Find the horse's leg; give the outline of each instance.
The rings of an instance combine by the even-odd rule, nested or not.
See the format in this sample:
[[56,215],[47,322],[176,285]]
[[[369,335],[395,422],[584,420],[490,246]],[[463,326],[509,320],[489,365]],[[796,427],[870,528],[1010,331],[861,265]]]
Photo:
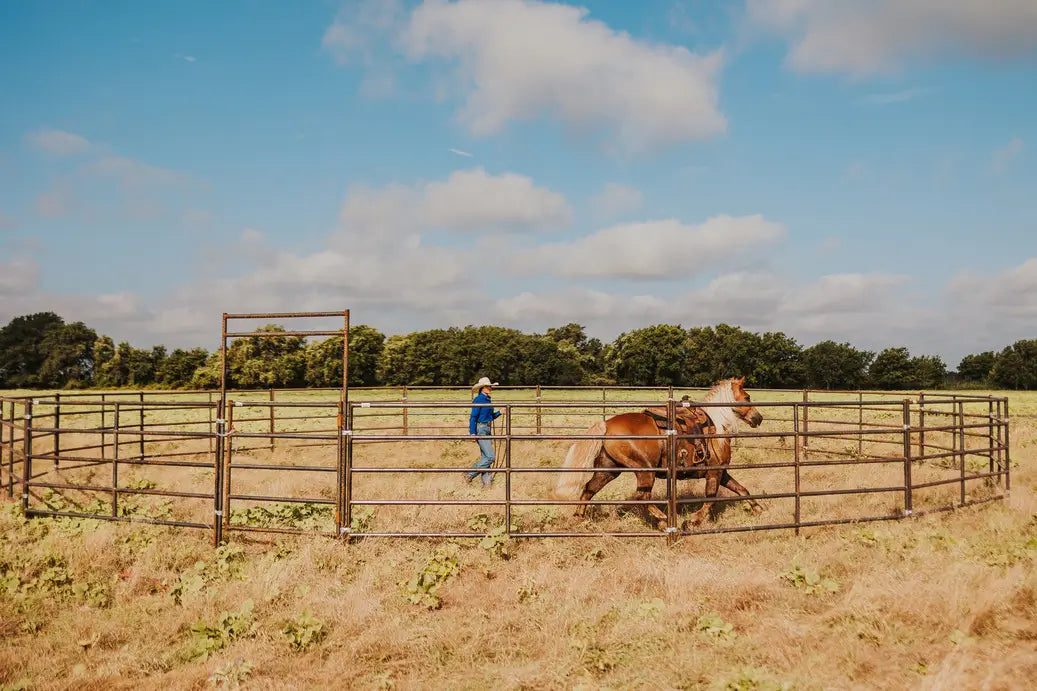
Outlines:
[[[655,470],[647,472],[636,472],[634,473],[637,484],[637,489],[633,497],[636,500],[650,500],[652,496],[652,491],[655,479]],[[667,515],[653,504],[645,505],[648,514],[652,517],[656,519],[657,524],[660,529],[665,529],[668,524]]]
[[[720,481],[723,486],[741,496],[750,498],[751,494],[747,489],[731,476],[727,470],[724,470]],[[753,499],[749,498],[747,499],[754,515],[759,515],[763,510],[762,506]]]
[[[704,498],[714,498],[718,495],[720,480],[723,472],[720,468],[715,470],[710,470],[706,472],[706,486]],[[689,525],[698,526],[708,517],[712,502],[703,502],[702,506],[691,515],[690,519],[685,521],[682,525],[682,529],[687,529]]]
[[[583,519],[589,501],[603,488],[620,474],[616,472],[608,472],[598,470],[586,484],[581,494],[580,500],[582,503],[578,505],[574,515]],[[599,456],[595,463],[596,467],[600,462],[603,466],[610,467],[619,467],[607,455],[602,452]]]

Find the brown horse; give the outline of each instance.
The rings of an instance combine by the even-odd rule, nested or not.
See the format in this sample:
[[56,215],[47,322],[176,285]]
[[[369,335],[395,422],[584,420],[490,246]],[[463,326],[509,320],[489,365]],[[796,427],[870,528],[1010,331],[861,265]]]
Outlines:
[[[656,476],[665,476],[665,457],[666,442],[662,439],[582,439],[571,446],[564,462],[565,468],[603,468],[595,472],[580,473],[574,472],[561,473],[555,492],[556,497],[566,499],[576,497],[582,502],[587,502],[606,485],[621,474],[607,468],[645,468],[644,472],[634,472],[638,488],[633,499],[650,500]],[[596,435],[656,435],[660,432],[654,419],[645,413],[624,413],[594,424],[586,433]],[[740,420],[756,428],[764,418],[756,408],[746,405],[710,406],[702,409],[711,420],[719,434],[735,434]],[[748,490],[734,479],[725,468],[680,468],[677,474],[678,479],[706,477],[706,497],[716,497],[720,484],[741,496],[750,497]],[[750,403],[750,396],[743,388],[743,377],[721,380],[702,398],[703,402],[726,403]],[[707,437],[711,458],[706,462],[712,466],[727,466],[731,458],[731,437]],[[690,524],[698,526],[708,515],[710,502],[706,502],[691,517]],[[666,526],[667,515],[651,504],[646,507],[662,528]],[[763,510],[756,501],[749,499],[753,512],[757,514]],[[588,504],[578,505],[575,515],[582,518]],[[687,529],[690,521],[684,521],[682,528]]]

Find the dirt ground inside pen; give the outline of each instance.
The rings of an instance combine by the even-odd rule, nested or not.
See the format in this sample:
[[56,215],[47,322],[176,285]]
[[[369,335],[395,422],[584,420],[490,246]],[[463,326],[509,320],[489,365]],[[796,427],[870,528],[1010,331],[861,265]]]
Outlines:
[[[508,539],[502,533],[503,507],[357,504],[352,527],[361,532],[461,531],[479,536],[465,539],[364,538],[345,541],[322,536],[228,531],[226,546],[214,549],[210,531],[73,518],[22,518],[17,504],[0,505],[0,688],[621,688],[781,689],[922,688],[1025,688],[1037,677],[1037,394],[1010,392],[1012,491],[1006,499],[902,520],[755,532],[796,518],[794,498],[766,499],[762,515],[752,515],[741,501],[718,504],[707,527],[748,531],[686,536],[670,547],[663,538]],[[230,526],[333,530],[336,460],[334,404],[305,414],[279,408],[276,430],[326,435],[312,443],[244,437],[269,429],[268,408],[235,408]],[[801,521],[892,517],[903,511],[903,436],[885,432],[867,438],[813,439],[803,460],[888,458],[887,462],[800,467],[801,490],[875,488],[871,493],[802,497]],[[467,440],[354,442],[354,499],[373,502],[393,499],[504,500],[503,475],[489,491],[467,484],[459,472],[406,473],[366,472],[362,469],[467,467],[478,455]],[[119,486],[138,491],[121,494],[114,510],[121,517],[211,523],[212,499],[155,497],[154,489],[209,494],[214,490],[208,439],[147,438],[146,457],[164,454],[186,466],[134,465],[134,441],[120,440]],[[601,504],[579,522],[568,506],[513,506],[512,528],[526,532],[654,531],[638,510]],[[512,472],[512,499],[548,499],[569,441],[514,440],[509,459]],[[789,409],[760,407],[767,420],[760,429],[779,436],[737,441],[734,464],[789,462],[795,453]],[[102,487],[112,485],[111,446],[107,463],[39,463],[52,483]],[[108,493],[59,490],[33,492],[34,507],[105,514],[113,510]],[[467,433],[467,410],[412,410],[409,432]],[[755,494],[793,492],[792,468],[745,468],[734,473]],[[541,428],[583,428],[602,414],[598,409],[541,412]],[[958,460],[950,456],[912,466],[914,484],[959,477]],[[207,409],[147,413],[146,423],[182,422],[182,429],[208,430]],[[915,510],[954,504],[962,488],[957,482],[914,492]],[[359,412],[353,430],[400,426],[402,412],[369,408]],[[808,422],[811,430],[838,430],[859,422],[856,411],[833,410]],[[967,439],[966,473],[982,473],[987,467],[979,435]],[[977,478],[966,483],[967,500],[978,501],[1002,493],[996,482]],[[623,499],[633,493],[633,478],[622,477],[608,486],[600,498]],[[679,483],[678,494],[693,511],[704,484],[701,480]],[[513,431],[534,431],[535,410],[514,408]],[[98,435],[63,433],[62,449],[93,445]],[[898,424],[901,409],[869,411],[869,422]],[[96,415],[63,412],[63,425],[96,426]],[[935,447],[955,444],[949,433],[931,433],[925,442]],[[124,411],[120,425],[140,425],[139,412]],[[246,464],[279,466],[278,470],[237,468]],[[257,496],[298,499],[293,502],[246,499]],[[654,497],[662,503],[665,482],[659,480]],[[311,401],[302,393],[283,400]]]

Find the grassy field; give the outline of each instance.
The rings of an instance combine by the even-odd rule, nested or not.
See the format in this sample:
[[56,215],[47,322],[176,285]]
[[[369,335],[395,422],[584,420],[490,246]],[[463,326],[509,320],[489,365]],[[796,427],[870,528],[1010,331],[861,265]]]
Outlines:
[[[230,533],[230,544],[214,551],[207,531],[70,519],[22,519],[13,505],[4,506],[0,520],[0,683],[5,688],[424,688],[621,688],[820,689],[847,688],[1023,688],[1037,676],[1037,451],[1037,395],[1012,392],[1012,494],[1007,500],[906,520],[787,531],[690,536],[669,548],[662,539],[602,538],[509,541],[499,535],[500,511],[481,507],[365,507],[355,519],[365,529],[462,529],[487,535],[476,540],[358,540],[346,543],[321,537]],[[356,466],[459,467],[474,462],[473,443],[462,440],[357,444]],[[357,475],[357,497],[499,498],[501,487],[483,493],[450,474],[393,475]],[[335,476],[325,471],[235,471],[234,492],[331,499]],[[637,513],[603,506],[581,525],[562,508],[524,506],[512,519],[523,530],[587,529],[644,530],[649,527]],[[234,522],[331,528],[330,510],[321,504],[278,505],[243,500],[232,503]],[[803,499],[803,519],[893,515],[903,500],[896,492]],[[903,480],[901,465],[875,464],[846,471],[844,465],[803,470],[803,488],[890,487]],[[212,473],[203,467],[126,466],[120,472],[120,487],[211,490]],[[267,442],[240,437],[234,462],[334,468],[333,446],[250,448]],[[126,514],[207,521],[212,500],[168,500],[141,493],[121,499]],[[714,513],[718,528],[783,522],[791,517],[792,500],[772,500],[758,518],[733,503]],[[513,443],[512,467],[558,466],[568,443],[538,440]],[[737,446],[735,464],[787,459],[792,448],[778,437]],[[740,470],[741,482],[757,492],[784,492],[793,480],[789,469]],[[146,453],[177,453],[182,460],[207,459],[208,440],[148,439]],[[101,512],[112,509],[97,493],[57,492],[45,499],[61,508]],[[149,412],[145,423],[190,422],[181,429],[208,430],[208,410]],[[602,414],[598,406],[542,417],[542,427],[582,428]],[[545,472],[514,475],[513,496],[543,497],[555,479]],[[410,430],[436,424],[464,434],[467,412],[410,415]],[[69,483],[110,484],[110,464],[58,470]],[[278,410],[277,430],[334,430],[334,418],[292,420],[286,407]],[[239,432],[266,430],[266,409],[235,408]],[[916,509],[950,503],[959,489],[953,485],[916,493]],[[943,461],[919,465],[914,482],[950,477],[960,471]],[[853,454],[856,441],[816,441],[813,458]],[[376,417],[372,407],[353,427],[399,426],[400,417]],[[625,499],[634,485],[627,477],[609,485],[603,496]],[[761,429],[782,433],[792,425],[776,409]],[[97,434],[63,435],[62,448],[96,443]],[[96,412],[70,418],[64,409],[62,426],[98,424]],[[535,426],[534,412],[514,410],[513,429]],[[987,483],[970,481],[969,499],[997,491]],[[869,439],[869,449],[895,448],[898,437]],[[702,493],[702,481],[681,483],[682,497]],[[894,425],[900,408],[868,413]],[[500,391],[495,404],[527,397],[523,392]],[[119,424],[140,425],[139,412],[127,410]],[[314,394],[298,393],[277,400],[315,401]],[[594,395],[551,392],[550,401]],[[847,423],[850,412],[832,412],[830,418]],[[410,401],[439,397],[412,391]],[[122,439],[121,456],[137,443]],[[934,433],[926,443],[949,444]]]

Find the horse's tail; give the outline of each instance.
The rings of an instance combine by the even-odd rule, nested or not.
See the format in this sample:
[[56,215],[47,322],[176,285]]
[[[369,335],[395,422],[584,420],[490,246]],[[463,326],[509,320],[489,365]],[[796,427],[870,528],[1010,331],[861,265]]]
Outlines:
[[[563,468],[592,468],[603,447],[603,439],[583,439],[573,443],[569,449],[563,464]],[[578,498],[584,486],[592,477],[593,473],[565,472],[560,475],[554,494],[557,499],[567,499]],[[598,421],[587,430],[587,434],[600,435],[606,435],[606,425],[605,421]]]

